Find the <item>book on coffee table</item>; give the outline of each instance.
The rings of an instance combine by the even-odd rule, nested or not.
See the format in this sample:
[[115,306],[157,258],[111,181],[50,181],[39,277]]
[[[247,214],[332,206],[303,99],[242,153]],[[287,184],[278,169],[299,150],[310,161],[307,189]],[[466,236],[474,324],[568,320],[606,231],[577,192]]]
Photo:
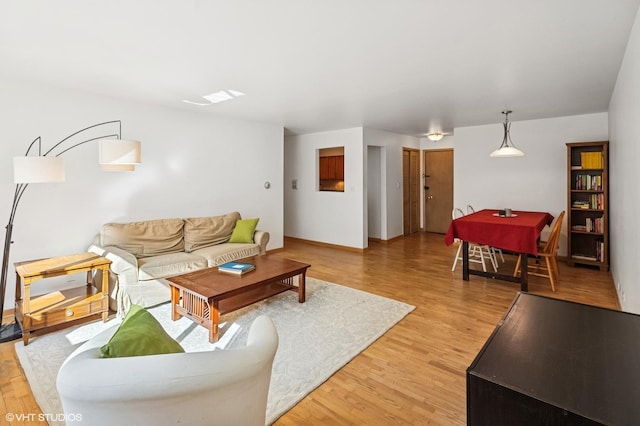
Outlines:
[[218,271],[221,272],[239,275],[249,272],[255,269],[255,265],[247,263],[235,262],[229,262],[218,266]]

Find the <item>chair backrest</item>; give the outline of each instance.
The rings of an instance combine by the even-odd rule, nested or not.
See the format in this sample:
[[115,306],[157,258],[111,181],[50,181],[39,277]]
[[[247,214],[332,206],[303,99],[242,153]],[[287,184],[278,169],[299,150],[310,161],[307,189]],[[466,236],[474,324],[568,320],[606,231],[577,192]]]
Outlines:
[[246,346],[232,349],[117,358],[100,358],[100,347],[109,340],[117,328],[117,325],[102,332],[85,343],[67,358],[59,371],[56,384],[65,414],[82,413],[82,421],[90,425],[105,426],[120,424],[176,424],[265,425],[266,409],[273,362],[278,345],[278,333],[271,319],[265,316],[258,316],[253,322],[248,333]]
[[475,209],[469,204],[467,206],[467,214],[475,213]]
[[562,222],[566,211],[562,211],[559,215],[554,224],[548,239],[543,248],[542,252],[555,255],[557,252],[559,245]]
[[461,208],[454,208],[452,211],[452,219],[454,219],[454,220],[461,217],[465,215]]

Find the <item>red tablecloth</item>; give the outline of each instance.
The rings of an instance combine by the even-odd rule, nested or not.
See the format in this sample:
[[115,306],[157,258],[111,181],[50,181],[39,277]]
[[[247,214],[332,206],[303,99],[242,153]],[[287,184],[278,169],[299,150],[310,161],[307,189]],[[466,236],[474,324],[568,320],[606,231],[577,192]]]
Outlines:
[[487,245],[519,253],[525,253],[537,256],[537,241],[543,228],[553,222],[553,216],[548,213],[542,212],[513,211],[513,217],[497,217],[498,210],[489,210],[485,209],[462,217],[452,221],[444,239],[445,243],[449,245],[453,243],[455,238],[465,241]]

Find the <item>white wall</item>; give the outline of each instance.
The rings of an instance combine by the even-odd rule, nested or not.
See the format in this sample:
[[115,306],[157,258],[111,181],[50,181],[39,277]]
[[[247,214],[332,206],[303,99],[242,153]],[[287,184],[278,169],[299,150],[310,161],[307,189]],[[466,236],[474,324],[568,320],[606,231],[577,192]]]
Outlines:
[[445,149],[454,148],[454,135],[445,135],[441,140],[437,141],[432,141],[425,137],[420,139],[420,148],[423,150],[438,150]]
[[[366,128],[348,129],[285,137],[285,223],[284,232],[286,236],[356,248],[366,248],[368,244],[368,203],[367,168],[369,164],[369,147],[379,147],[380,179],[380,199],[374,202],[380,206],[380,219],[382,226],[379,238],[387,240],[402,234],[402,147],[419,148],[419,138]],[[345,146],[345,193],[317,191],[317,150],[336,146]],[[292,189],[292,180],[297,180],[298,189]]]
[[403,235],[403,173],[402,148],[407,148],[420,149],[420,139],[412,136],[373,129],[364,128],[364,142],[366,146],[373,146],[384,147],[381,163],[384,172],[382,181],[383,191],[386,196],[386,203],[382,205],[383,213],[383,217],[387,217],[383,222],[382,239],[387,240]]
[[[455,128],[454,181],[454,206],[464,209],[469,203],[477,210],[488,208],[511,208],[515,210],[549,211],[554,217],[567,208],[566,142],[599,141],[608,139],[608,113],[592,114],[525,121],[513,121],[511,127],[511,138],[515,145],[525,153],[524,157],[501,158],[490,158],[489,154],[499,146],[503,138],[503,123],[480,126]],[[566,220],[562,232],[559,254],[566,255]],[[546,227],[543,236],[549,231]]]
[[[48,148],[70,134],[84,127],[104,121],[122,119],[123,138],[141,139],[143,162],[135,172],[121,173],[101,172],[97,163],[97,144],[93,143],[78,147],[64,155],[66,170],[66,183],[29,185],[20,203],[15,220],[5,307],[12,308],[14,304],[14,281],[13,262],[85,251],[103,222],[126,221],[173,217],[189,217],[215,215],[237,210],[245,217],[260,217],[259,228],[271,232],[270,249],[283,247],[283,128],[278,126],[222,119],[206,114],[167,109],[48,87],[42,87],[4,78],[0,82],[0,113],[3,125],[0,154],[0,220],[8,220],[15,187],[12,174],[12,157],[24,155],[29,143],[38,136],[42,136],[44,147]],[[272,182],[271,189],[264,189],[264,181]],[[43,291],[34,287],[36,293]]]
[[[348,129],[285,137],[284,159],[286,165],[284,175],[284,235],[292,237],[350,247],[361,248],[366,247],[364,237],[366,223],[364,219],[366,189],[363,180],[364,165],[363,128]],[[318,149],[344,146],[344,192],[336,192],[318,191]],[[297,180],[297,189],[292,188],[292,180]]]
[[640,212],[640,179],[638,169],[640,162],[640,151],[638,147],[640,140],[640,12],[639,9],[627,46],[626,51],[609,107],[610,155],[610,224],[611,269],[622,309],[629,312],[640,313],[640,268],[638,242],[640,238],[640,228],[638,224],[638,212]]

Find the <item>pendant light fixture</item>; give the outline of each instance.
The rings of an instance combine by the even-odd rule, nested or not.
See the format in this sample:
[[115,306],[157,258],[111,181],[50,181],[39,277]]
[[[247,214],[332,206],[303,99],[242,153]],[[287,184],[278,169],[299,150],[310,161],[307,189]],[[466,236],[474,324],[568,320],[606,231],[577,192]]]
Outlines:
[[501,113],[505,115],[505,121],[503,124],[504,129],[504,133],[503,140],[501,146],[490,154],[490,157],[511,157],[524,156],[524,152],[515,147],[515,146],[511,140],[510,135],[510,127],[511,123],[509,122],[508,115],[513,112],[510,110],[506,110]]

